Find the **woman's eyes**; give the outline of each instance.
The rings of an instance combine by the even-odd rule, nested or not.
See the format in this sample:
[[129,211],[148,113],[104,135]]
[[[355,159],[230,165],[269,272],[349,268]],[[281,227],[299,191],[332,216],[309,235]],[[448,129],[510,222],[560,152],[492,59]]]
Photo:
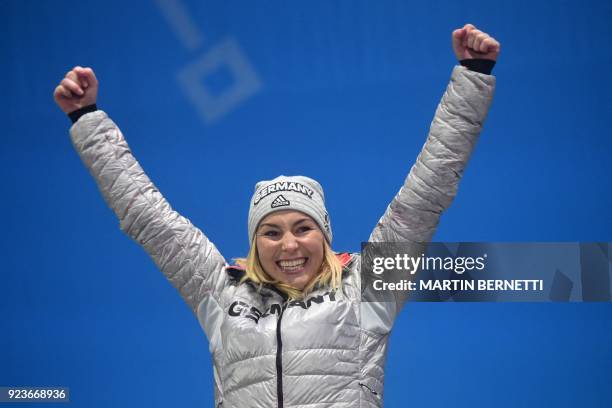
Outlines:
[[[313,227],[304,225],[305,226],[300,226],[295,230],[295,234],[297,235],[301,235],[313,230]],[[272,237],[272,238],[281,236],[281,232],[276,230],[270,230],[262,232],[262,235],[268,237]]]
[[309,231],[312,230],[312,227],[308,226],[299,226],[297,230],[298,233],[304,233]]

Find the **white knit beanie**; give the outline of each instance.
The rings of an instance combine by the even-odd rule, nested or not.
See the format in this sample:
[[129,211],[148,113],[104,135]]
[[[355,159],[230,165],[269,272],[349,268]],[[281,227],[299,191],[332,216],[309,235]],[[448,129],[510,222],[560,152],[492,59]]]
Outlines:
[[273,212],[284,210],[295,210],[309,215],[318,224],[330,245],[332,240],[332,232],[328,214],[326,209],[323,190],[320,184],[313,179],[303,176],[286,176],[282,175],[272,180],[266,180],[258,182],[255,187],[255,191],[250,203],[248,219],[248,228],[249,242],[253,241],[258,225],[264,217]]

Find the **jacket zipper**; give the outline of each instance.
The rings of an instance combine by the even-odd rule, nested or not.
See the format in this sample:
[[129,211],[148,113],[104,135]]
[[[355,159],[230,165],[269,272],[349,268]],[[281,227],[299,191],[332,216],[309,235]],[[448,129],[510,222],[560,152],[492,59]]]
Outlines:
[[284,303],[281,308],[281,310],[277,322],[276,336],[277,340],[276,366],[277,376],[277,404],[278,408],[283,408],[284,403],[283,398],[283,387],[282,364],[282,344],[281,327],[281,323],[282,317],[288,303]]

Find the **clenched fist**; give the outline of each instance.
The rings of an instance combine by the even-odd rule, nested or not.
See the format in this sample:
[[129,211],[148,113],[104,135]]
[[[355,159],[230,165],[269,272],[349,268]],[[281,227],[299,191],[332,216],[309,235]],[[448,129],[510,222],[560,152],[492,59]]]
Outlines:
[[53,96],[55,101],[65,114],[70,114],[70,113],[86,106],[91,105],[96,103],[98,90],[98,81],[92,69],[76,66],[64,76],[65,77],[55,89]]
[[500,43],[488,34],[479,30],[473,24],[467,24],[462,28],[454,30],[452,34],[452,43],[454,52],[458,60],[471,59],[486,59],[496,61],[500,51]]

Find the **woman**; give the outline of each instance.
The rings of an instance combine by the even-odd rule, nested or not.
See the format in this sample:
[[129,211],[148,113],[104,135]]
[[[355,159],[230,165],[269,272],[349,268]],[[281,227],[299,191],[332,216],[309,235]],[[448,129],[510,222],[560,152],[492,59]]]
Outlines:
[[[61,82],[54,92],[55,101],[74,123],[70,132],[74,146],[95,179],[106,201],[120,219],[121,229],[141,244],[195,312],[208,337],[214,364],[216,405],[226,407],[382,407],[383,376],[388,337],[400,303],[361,303],[360,256],[355,254],[334,254],[331,248],[332,232],[321,186],[309,177],[282,177],[257,183],[249,209],[248,232],[251,245],[248,257],[235,266],[229,266],[215,247],[201,231],[173,210],[144,173],[132,155],[119,129],[96,105],[98,83],[91,68],[74,67]],[[469,24],[452,33],[454,51],[461,65],[454,68],[449,85],[436,112],[426,144],[404,184],[373,231],[369,241],[429,242],[441,215],[454,198],[458,182],[476,141],[491,102],[495,79],[490,73],[499,52],[499,42]]]

